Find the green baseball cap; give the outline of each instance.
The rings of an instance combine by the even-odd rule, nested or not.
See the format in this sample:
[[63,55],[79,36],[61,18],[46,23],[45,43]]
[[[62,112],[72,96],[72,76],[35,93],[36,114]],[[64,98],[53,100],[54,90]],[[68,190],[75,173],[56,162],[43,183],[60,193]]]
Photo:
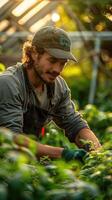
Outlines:
[[57,28],[53,26],[47,26],[40,29],[40,30],[36,32],[32,40],[32,45],[41,47],[45,49],[49,54],[57,58],[64,59],[72,60],[76,62],[77,62],[77,60],[71,52],[71,42],[69,37],[65,31],[63,29]]

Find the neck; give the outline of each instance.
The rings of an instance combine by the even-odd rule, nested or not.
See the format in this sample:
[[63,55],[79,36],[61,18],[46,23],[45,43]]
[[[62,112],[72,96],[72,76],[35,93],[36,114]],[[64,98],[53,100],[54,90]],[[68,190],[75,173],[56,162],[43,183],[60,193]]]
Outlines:
[[44,90],[44,81],[43,83],[42,78],[41,80],[39,76],[37,76],[37,75],[33,69],[34,68],[28,69],[26,67],[27,74],[29,81],[34,88],[41,92]]
[[44,85],[40,85],[34,88],[40,93],[42,93],[44,90]]

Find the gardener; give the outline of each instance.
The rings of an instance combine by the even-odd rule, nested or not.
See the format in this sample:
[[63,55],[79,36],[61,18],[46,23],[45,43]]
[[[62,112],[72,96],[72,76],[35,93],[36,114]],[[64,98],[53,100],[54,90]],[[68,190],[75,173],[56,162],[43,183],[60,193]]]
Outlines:
[[[85,140],[89,140],[93,142],[93,149],[97,149],[101,146],[97,138],[88,126],[87,122],[83,120],[79,112],[75,111],[74,105],[70,97],[70,91],[64,79],[60,75],[64,67],[69,60],[72,60],[76,62],[76,59],[70,51],[71,43],[69,38],[67,34],[64,30],[54,27],[47,26],[39,30],[33,37],[32,41],[26,41],[23,47],[23,52],[22,63],[17,63],[17,65],[8,68],[4,73],[0,75],[0,126],[8,128],[17,133],[35,134],[38,137],[40,133],[43,126],[52,120],[61,128],[65,131],[65,134],[71,142],[74,142],[79,148],[78,153],[86,151],[79,149],[84,147],[82,143],[81,144],[81,139]],[[37,143],[38,152],[38,156],[47,155],[53,158],[59,158],[64,155],[64,152],[68,151],[60,147],[54,147]],[[29,144],[24,143],[25,147]]]

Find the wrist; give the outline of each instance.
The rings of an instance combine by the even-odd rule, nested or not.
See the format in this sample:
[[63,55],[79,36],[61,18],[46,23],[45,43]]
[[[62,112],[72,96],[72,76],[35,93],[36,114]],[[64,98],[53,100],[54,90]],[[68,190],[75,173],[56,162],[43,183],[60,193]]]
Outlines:
[[66,161],[76,160],[82,162],[83,162],[85,156],[87,156],[87,152],[83,149],[71,149],[65,148],[62,153],[62,158]]
[[69,161],[72,160],[73,156],[73,151],[67,148],[64,148],[62,152],[62,157],[65,161]]
[[50,158],[61,158],[62,153],[63,149],[64,148],[58,147],[56,147],[52,146],[39,143],[38,144],[38,150],[37,148],[38,152],[38,157],[44,156],[48,156]]

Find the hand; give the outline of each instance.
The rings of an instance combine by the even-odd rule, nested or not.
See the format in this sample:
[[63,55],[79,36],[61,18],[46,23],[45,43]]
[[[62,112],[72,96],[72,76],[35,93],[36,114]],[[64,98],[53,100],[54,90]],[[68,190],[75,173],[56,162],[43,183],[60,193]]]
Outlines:
[[84,161],[84,157],[88,156],[89,154],[83,149],[69,149],[65,148],[62,153],[62,158],[64,158],[64,160],[69,161],[73,160],[77,160],[83,163]]

